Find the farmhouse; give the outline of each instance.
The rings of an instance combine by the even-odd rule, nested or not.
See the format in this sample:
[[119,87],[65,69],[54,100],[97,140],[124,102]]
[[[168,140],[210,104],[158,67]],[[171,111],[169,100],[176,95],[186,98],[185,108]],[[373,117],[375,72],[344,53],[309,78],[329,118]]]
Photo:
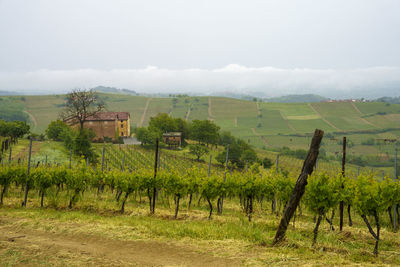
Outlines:
[[180,147],[182,144],[182,133],[180,132],[168,132],[163,134],[163,139],[164,143],[168,144],[170,146],[175,146]]
[[130,112],[100,112],[95,115],[87,118],[84,124],[84,128],[92,129],[96,135],[95,140],[100,140],[105,138],[109,138],[115,140],[115,136],[126,137],[130,136]]

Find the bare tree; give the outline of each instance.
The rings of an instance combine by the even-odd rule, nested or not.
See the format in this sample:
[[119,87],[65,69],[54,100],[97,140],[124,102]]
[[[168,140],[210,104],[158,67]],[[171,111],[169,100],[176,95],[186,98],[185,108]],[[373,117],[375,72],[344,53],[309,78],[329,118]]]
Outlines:
[[67,94],[65,106],[64,110],[61,112],[60,117],[65,121],[79,122],[80,130],[82,130],[84,123],[88,117],[94,116],[105,108],[105,104],[101,100],[95,90],[88,90],[76,89],[71,92]]

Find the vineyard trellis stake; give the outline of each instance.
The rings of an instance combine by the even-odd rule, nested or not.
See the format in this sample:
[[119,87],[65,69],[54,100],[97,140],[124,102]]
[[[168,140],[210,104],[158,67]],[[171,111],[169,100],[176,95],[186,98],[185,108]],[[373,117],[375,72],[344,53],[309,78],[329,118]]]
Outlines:
[[[346,144],[347,142],[346,137],[343,137],[343,144],[342,168],[342,176],[345,177],[345,172],[346,154]],[[339,205],[340,217],[340,227],[339,225],[340,231],[342,231],[343,227],[343,221],[344,205],[344,201],[342,200]],[[341,187],[344,188],[344,184],[342,183]]]
[[9,165],[11,163],[12,155],[12,147],[10,143],[9,148],[9,160],[8,158]]
[[[30,138],[29,147],[28,162],[27,171],[27,175],[29,178],[30,170],[31,159],[32,145],[32,138]],[[22,204],[23,207],[26,207],[28,194],[29,188],[29,184],[28,177],[25,186],[25,191],[24,200]]]
[[277,244],[284,239],[286,231],[290,221],[294,214],[306,189],[307,181],[308,176],[312,174],[319,152],[320,144],[324,134],[324,130],[316,129],[306,158],[303,165],[301,172],[295,186],[290,199],[287,204],[284,211],[273,242],[273,246]]
[[[226,178],[228,165],[229,152],[230,146],[228,143],[227,148],[225,164],[224,179],[224,183],[226,182]],[[219,201],[219,206],[218,213],[221,214],[222,214],[223,209],[223,205],[224,197],[225,196],[221,195]]]
[[124,153],[121,166],[121,171],[124,171],[125,155]]
[[[400,216],[397,213],[397,205],[394,205],[392,209],[393,211],[393,231],[396,232],[397,230],[397,216]],[[396,145],[395,150],[394,168],[394,180],[397,180],[398,176],[397,169],[397,156],[398,150]]]
[[102,154],[101,165],[101,170],[103,173],[104,169],[104,163],[105,149],[105,144],[103,144]]

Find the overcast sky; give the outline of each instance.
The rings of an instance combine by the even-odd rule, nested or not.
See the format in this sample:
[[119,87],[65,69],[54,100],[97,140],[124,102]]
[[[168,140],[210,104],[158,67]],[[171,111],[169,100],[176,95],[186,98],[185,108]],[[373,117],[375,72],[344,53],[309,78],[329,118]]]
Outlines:
[[202,91],[206,93],[218,91],[260,91],[268,95],[315,92],[329,96],[336,94],[332,90],[351,93],[366,90],[400,90],[400,12],[400,0],[266,0],[258,1],[212,0],[142,0],[138,1],[128,0],[0,0],[0,90],[44,90],[61,91],[79,87],[87,88],[98,85],[114,86],[137,90],[141,92]]

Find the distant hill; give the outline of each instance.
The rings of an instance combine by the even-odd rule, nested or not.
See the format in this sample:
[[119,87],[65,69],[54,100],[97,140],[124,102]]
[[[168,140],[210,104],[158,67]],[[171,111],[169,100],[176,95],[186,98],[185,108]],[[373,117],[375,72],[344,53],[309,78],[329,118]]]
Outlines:
[[120,89],[113,87],[98,86],[94,88],[92,88],[92,89],[98,92],[108,93],[117,94],[137,95],[139,95],[136,91],[127,89]]
[[0,91],[0,95],[4,96],[7,95],[15,95],[19,93],[8,91]]
[[265,99],[266,102],[270,102],[287,103],[307,103],[320,102],[325,100],[329,100],[326,98],[318,95],[310,94],[304,94],[302,95],[288,95],[279,97],[269,98]]
[[382,102],[394,104],[400,104],[400,97],[382,97],[375,100],[377,102]]

